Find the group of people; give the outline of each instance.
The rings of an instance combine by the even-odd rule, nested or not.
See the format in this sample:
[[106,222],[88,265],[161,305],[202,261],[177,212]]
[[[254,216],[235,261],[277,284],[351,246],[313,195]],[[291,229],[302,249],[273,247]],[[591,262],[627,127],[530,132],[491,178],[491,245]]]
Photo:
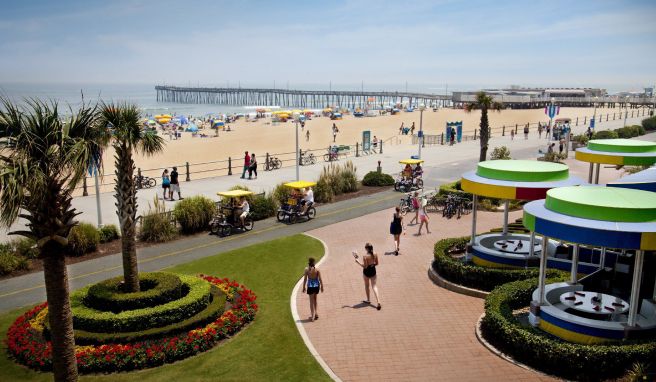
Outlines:
[[297,189],[292,189],[291,197],[296,200],[301,209],[301,214],[305,214],[308,208],[314,204],[314,199],[312,187],[302,188],[299,192]]
[[179,174],[175,165],[169,175],[168,169],[164,169],[162,175],[161,174],[162,179],[163,199],[166,200],[174,201],[173,197],[173,193],[176,192],[178,193],[179,200],[185,199],[181,195],[179,183]]
[[258,174],[257,173],[257,161],[254,152],[249,155],[248,151],[245,151],[244,163],[243,170],[242,174],[240,178],[245,180],[245,175],[248,170],[248,180],[252,179],[253,174],[255,175],[254,179],[257,179]]
[[413,122],[410,128],[404,126],[404,122],[403,121],[399,129],[399,135],[412,135],[414,134],[415,126],[415,122]]

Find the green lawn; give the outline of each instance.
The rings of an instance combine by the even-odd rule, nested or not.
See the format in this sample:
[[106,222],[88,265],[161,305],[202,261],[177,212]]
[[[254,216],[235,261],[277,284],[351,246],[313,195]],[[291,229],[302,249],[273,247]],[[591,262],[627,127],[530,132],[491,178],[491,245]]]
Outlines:
[[[318,261],[323,255],[323,248],[320,242],[304,235],[296,235],[224,253],[181,265],[168,270],[181,273],[194,274],[202,273],[234,279],[256,292],[259,309],[255,321],[232,339],[207,352],[185,360],[153,369],[128,373],[84,377],[83,380],[104,381],[162,381],[166,382],[181,381],[268,381],[273,380],[296,381],[306,380],[319,381],[330,380],[308,351],[296,329],[291,314],[289,304],[292,289],[302,272],[308,257],[312,256]],[[6,357],[6,348],[3,342],[0,357],[0,381],[34,380],[51,381],[51,374],[37,373],[18,366]],[[4,339],[8,327],[21,311],[15,311],[0,316],[0,336]]]

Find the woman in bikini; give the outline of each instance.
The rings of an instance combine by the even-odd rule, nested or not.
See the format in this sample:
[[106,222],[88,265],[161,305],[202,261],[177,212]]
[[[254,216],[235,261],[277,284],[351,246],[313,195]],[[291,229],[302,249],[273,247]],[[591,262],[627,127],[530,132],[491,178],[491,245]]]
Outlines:
[[307,294],[309,295],[311,316],[310,315],[310,320],[313,321],[319,318],[317,312],[317,296],[319,291],[323,292],[323,280],[322,282],[320,271],[316,269],[315,264],[315,258],[309,258],[308,263],[308,267],[305,268],[303,286],[303,293],[306,293],[306,287],[307,285]]
[[376,267],[379,263],[377,254],[373,253],[373,247],[369,242],[365,246],[366,253],[362,259],[362,263],[358,260],[358,256],[356,252],[352,252],[355,258],[355,262],[363,268],[363,279],[364,279],[366,295],[367,299],[362,302],[370,305],[370,284],[375,296],[377,305],[376,309],[381,311],[381,306],[378,295],[378,289],[376,283],[377,279],[376,272]]

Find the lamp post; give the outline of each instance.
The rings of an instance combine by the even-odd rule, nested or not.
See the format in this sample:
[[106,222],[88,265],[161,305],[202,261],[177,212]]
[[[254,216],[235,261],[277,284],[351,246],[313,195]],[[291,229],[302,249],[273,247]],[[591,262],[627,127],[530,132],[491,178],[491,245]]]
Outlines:
[[420,126],[418,144],[419,145],[418,150],[418,159],[421,159],[421,151],[424,137],[423,136],[423,112],[426,108],[424,104],[423,103],[419,105],[420,113]]
[[300,155],[299,146],[298,125],[298,119],[295,119],[295,136],[296,148],[295,152],[296,160],[296,181],[300,181],[299,177]]
[[628,114],[628,105],[629,95],[626,96],[625,107],[625,114],[623,127],[626,127],[627,120]]
[[[594,107],[593,118],[594,122],[590,124],[597,124],[596,123],[596,113],[598,100],[598,96],[595,96],[594,99],[595,99],[594,103]],[[592,126],[594,129],[594,125]]]
[[[555,114],[556,113],[551,111],[553,110],[550,110],[549,116],[550,118],[549,126],[551,130],[552,135],[552,137],[554,133],[553,131],[554,127],[552,123],[553,119],[553,117]],[[552,97],[550,103],[550,109],[554,109],[553,108],[555,99],[556,98]],[[552,139],[548,137],[548,140]]]

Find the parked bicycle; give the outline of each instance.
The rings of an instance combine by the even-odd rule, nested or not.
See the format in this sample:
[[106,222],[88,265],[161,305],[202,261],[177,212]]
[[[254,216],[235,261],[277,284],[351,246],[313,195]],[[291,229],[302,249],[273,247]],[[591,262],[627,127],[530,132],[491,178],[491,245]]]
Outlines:
[[134,177],[134,181],[136,189],[142,189],[155,187],[157,183],[155,178],[148,177],[143,175],[141,176],[135,175]]
[[267,161],[265,161],[264,170],[266,171],[270,171],[274,170],[279,169],[282,167],[282,161],[276,157],[270,156],[269,156]]
[[316,159],[314,155],[312,153],[302,152],[301,150],[300,155],[300,159],[299,161],[300,165],[304,166],[308,165],[312,165],[316,163]]
[[412,202],[413,196],[412,198],[412,193],[407,193],[405,197],[401,199],[400,204],[400,211],[402,215],[406,215],[409,212],[414,212],[415,210],[414,206]]
[[443,212],[443,216],[449,219],[455,216],[459,219],[463,215],[469,214],[472,209],[472,202],[465,198],[459,197],[452,194],[447,196]]

